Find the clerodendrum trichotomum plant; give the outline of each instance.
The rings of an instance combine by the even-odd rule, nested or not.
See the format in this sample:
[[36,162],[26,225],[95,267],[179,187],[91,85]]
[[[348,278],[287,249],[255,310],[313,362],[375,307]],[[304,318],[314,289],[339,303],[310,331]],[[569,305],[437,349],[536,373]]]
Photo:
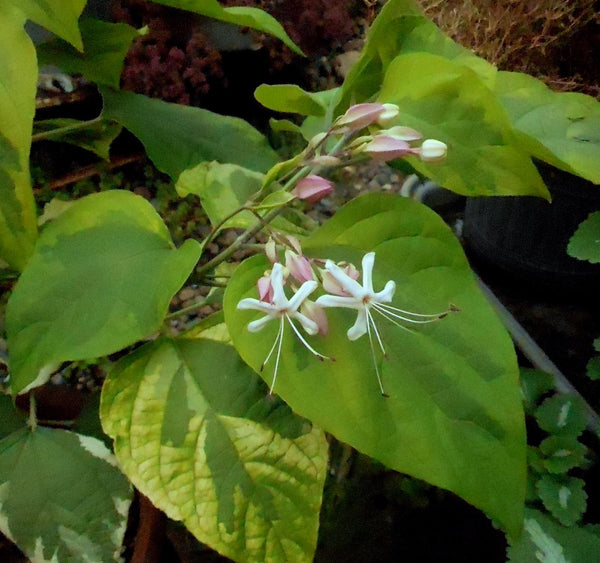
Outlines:
[[[7,293],[8,392],[30,408],[27,422],[6,394],[0,399],[0,529],[34,561],[112,561],[120,558],[133,487],[207,545],[236,561],[311,561],[315,552],[330,436],[394,469],[451,491],[477,507],[513,537],[521,532],[525,487],[525,432],[515,356],[510,339],[480,292],[457,239],[438,215],[418,202],[390,193],[363,193],[318,222],[307,211],[338,191],[336,171],[370,161],[410,167],[435,176],[459,193],[501,193],[497,179],[510,177],[526,193],[545,193],[528,156],[511,144],[517,136],[481,80],[438,55],[393,54],[402,42],[390,31],[426,23],[407,0],[390,0],[374,23],[361,58],[340,89],[312,95],[287,85],[260,87],[255,96],[274,109],[293,112],[296,104],[308,117],[301,127],[283,120],[275,126],[304,135],[306,147],[283,163],[260,133],[240,120],[119,90],[120,62],[138,31],[121,24],[78,20],[84,0],[64,0],[57,11],[47,3],[7,1],[0,10],[0,126],[0,257],[6,264]],[[36,53],[22,27],[28,17],[48,26],[63,39],[37,48],[40,61],[59,57],[62,66],[99,84],[103,112],[92,121],[44,123],[36,139],[65,135],[71,143],[85,130],[87,145],[102,153],[123,125],[141,139],[154,164],[173,178],[179,196],[196,196],[212,227],[207,237],[187,239],[177,249],[167,227],[149,201],[127,190],[108,190],[46,209],[38,227],[28,165],[35,96]],[[69,362],[95,362],[100,357],[111,365],[102,387],[99,411],[102,429],[85,424],[85,417],[60,422],[44,418],[42,387]],[[258,9],[224,8],[214,1],[160,0],[165,4],[271,33],[297,49],[277,23]],[[219,310],[184,332],[173,331],[172,320],[190,310],[169,311],[169,303],[187,281],[213,288],[194,308],[210,303]],[[228,244],[207,255],[224,229],[236,229]]]

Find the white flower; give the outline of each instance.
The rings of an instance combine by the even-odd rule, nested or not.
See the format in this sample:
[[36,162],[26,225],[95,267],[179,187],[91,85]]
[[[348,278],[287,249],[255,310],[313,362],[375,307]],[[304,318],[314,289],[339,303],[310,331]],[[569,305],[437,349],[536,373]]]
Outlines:
[[374,265],[375,253],[370,251],[362,259],[362,285],[355,280],[331,260],[327,260],[325,268],[349,296],[331,295],[323,295],[316,300],[316,304],[322,307],[336,307],[356,309],[358,313],[355,323],[347,332],[348,338],[352,341],[356,340],[366,333],[368,335],[376,373],[382,395],[388,397],[383,388],[373,343],[373,333],[384,357],[387,357],[381,336],[372,316],[373,309],[397,326],[405,330],[410,330],[397,321],[401,321],[417,324],[429,323],[442,318],[447,315],[448,311],[438,314],[424,314],[407,311],[388,305],[392,300],[396,286],[393,280],[388,281],[380,292],[375,292],[373,288],[372,273]]
[[259,332],[270,320],[279,320],[279,329],[274,342],[266,358],[261,367],[261,371],[267,363],[276,349],[277,351],[273,378],[270,389],[270,394],[272,394],[277,375],[285,325],[286,320],[296,335],[308,350],[320,359],[330,359],[315,351],[308,343],[294,324],[293,319],[298,320],[306,333],[313,336],[319,332],[319,324],[298,310],[307,298],[318,286],[317,282],[312,280],[304,282],[289,301],[284,291],[284,268],[282,264],[274,263],[270,277],[272,292],[272,301],[267,302],[252,298],[245,298],[238,303],[237,308],[243,310],[256,310],[266,314],[262,317],[249,323],[247,328],[251,332]]

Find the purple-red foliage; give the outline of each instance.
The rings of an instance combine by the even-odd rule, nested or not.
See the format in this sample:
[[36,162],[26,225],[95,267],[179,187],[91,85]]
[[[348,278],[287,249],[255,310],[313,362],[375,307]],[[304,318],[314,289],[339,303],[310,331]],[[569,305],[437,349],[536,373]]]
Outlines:
[[198,18],[190,17],[189,13],[132,0],[128,1],[123,0],[115,7],[114,20],[124,21],[136,27],[147,26],[149,31],[146,35],[136,38],[127,56],[121,79],[123,88],[171,102],[189,105],[202,105],[203,98],[208,94],[211,84],[218,83],[221,87],[225,82],[220,53],[213,47],[202,33],[196,29]]

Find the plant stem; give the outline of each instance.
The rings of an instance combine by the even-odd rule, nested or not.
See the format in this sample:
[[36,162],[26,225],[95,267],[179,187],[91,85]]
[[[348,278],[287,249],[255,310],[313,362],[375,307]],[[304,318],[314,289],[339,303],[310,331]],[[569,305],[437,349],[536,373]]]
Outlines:
[[35,432],[37,428],[36,402],[36,400],[34,392],[30,392],[29,397],[29,417],[28,424],[33,432]]
[[71,125],[42,132],[32,135],[31,140],[32,143],[45,140],[51,140],[53,139],[75,131],[92,127],[101,122],[103,118],[100,116],[91,120],[75,123]]
[[210,299],[206,298],[193,304],[178,310],[165,316],[165,320],[169,320],[188,313],[206,305]]

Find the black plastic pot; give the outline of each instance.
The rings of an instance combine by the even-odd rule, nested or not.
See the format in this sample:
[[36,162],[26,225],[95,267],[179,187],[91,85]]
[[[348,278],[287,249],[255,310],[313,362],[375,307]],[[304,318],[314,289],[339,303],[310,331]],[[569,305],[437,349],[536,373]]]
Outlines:
[[552,196],[552,203],[536,197],[512,197],[469,198],[465,211],[464,234],[470,253],[475,260],[493,268],[509,280],[521,284],[527,289],[569,297],[575,292],[586,295],[600,295],[600,265],[595,265],[570,257],[566,251],[569,240],[579,225],[591,212],[600,210],[600,187],[578,177],[541,163],[538,168]]

